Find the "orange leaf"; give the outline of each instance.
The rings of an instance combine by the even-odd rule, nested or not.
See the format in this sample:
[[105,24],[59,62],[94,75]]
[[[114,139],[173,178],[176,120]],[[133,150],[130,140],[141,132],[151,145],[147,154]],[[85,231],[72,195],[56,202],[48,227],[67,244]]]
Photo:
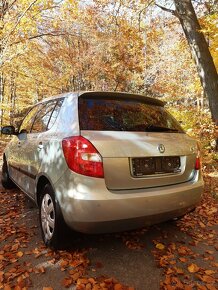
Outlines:
[[64,260],[62,260],[60,264],[61,267],[66,267],[68,265],[68,261]]
[[199,220],[199,224],[201,228],[205,228],[206,227],[205,224],[200,221]]
[[90,278],[88,279],[91,284],[95,284],[96,282],[97,281],[93,278]]
[[190,273],[194,273],[198,272],[200,268],[195,264],[192,264],[188,266],[188,270]]
[[18,285],[14,287],[14,290],[22,290],[22,287]]
[[0,261],[2,260],[6,260],[5,259],[3,255],[0,255]]
[[217,273],[215,271],[211,270],[205,270],[205,274],[207,275],[211,275]]
[[73,281],[77,281],[80,276],[80,274],[81,273],[77,272],[73,274],[72,277]]
[[214,286],[210,284],[206,284],[207,289],[210,290],[216,290],[218,289]]
[[80,284],[85,284],[89,283],[89,280],[86,278],[79,278],[77,281],[78,286]]
[[3,282],[4,276],[3,278],[4,272],[2,271],[0,271],[0,282]]
[[17,251],[19,247],[19,246],[18,242],[17,244],[14,244],[11,248],[12,251]]
[[62,285],[65,287],[69,287],[73,282],[73,279],[69,278],[64,278],[62,281]]
[[101,289],[99,285],[97,285],[97,284],[93,286],[92,290],[100,290]]
[[51,287],[43,287],[43,290],[53,290],[53,288]]
[[121,284],[115,284],[114,289],[115,290],[122,290],[123,288]]
[[184,290],[193,290],[193,287],[189,285],[185,285],[184,288]]
[[11,287],[8,285],[4,285],[4,290],[11,290]]
[[203,285],[198,285],[198,288],[196,289],[201,290],[207,290],[207,287]]
[[184,273],[184,271],[180,268],[175,267],[176,273],[180,275],[183,275]]
[[187,262],[187,259],[183,257],[182,257],[178,259],[180,260],[180,261],[184,263]]
[[161,243],[157,243],[156,246],[157,249],[162,250],[166,247]]
[[24,256],[23,255],[23,253],[24,252],[21,251],[17,252],[17,256],[20,257]]
[[215,279],[210,276],[206,275],[202,275],[204,276],[201,276],[201,280],[204,282],[209,283],[214,283],[215,281]]
[[172,284],[173,284],[180,289],[183,289],[184,288],[183,285],[180,280],[176,277],[172,277],[172,281],[171,279]]

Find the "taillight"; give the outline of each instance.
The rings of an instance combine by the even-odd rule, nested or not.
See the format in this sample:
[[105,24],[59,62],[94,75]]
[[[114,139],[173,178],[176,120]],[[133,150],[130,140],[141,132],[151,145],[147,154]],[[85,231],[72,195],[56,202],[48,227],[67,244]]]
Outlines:
[[201,166],[200,153],[200,146],[197,142],[197,153],[195,165],[195,170],[200,170]]
[[200,170],[201,166],[200,159],[200,157],[197,157],[196,160],[195,166],[195,170]]
[[80,174],[94,177],[103,178],[104,176],[102,157],[97,150],[92,144],[92,143],[85,138],[81,136],[75,136],[73,137],[69,137],[62,140],[62,146],[66,162],[69,168],[73,171]]

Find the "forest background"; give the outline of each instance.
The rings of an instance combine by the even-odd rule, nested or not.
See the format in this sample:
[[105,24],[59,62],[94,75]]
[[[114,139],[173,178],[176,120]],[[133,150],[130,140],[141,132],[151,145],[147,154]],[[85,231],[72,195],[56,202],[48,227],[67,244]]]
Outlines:
[[[12,124],[22,116],[25,109],[46,97],[70,91],[95,90],[123,91],[144,94],[166,101],[169,109],[180,122],[188,133],[201,139],[202,146],[208,156],[214,160],[218,160],[218,156],[215,151],[217,134],[216,129],[211,119],[208,101],[202,88],[196,66],[191,55],[187,40],[182,30],[179,20],[169,10],[174,9],[173,1],[125,0],[0,0],[0,126]],[[218,1],[214,0],[202,1],[192,1],[202,32],[206,40],[216,68],[218,67]],[[169,11],[160,8],[165,6]]]

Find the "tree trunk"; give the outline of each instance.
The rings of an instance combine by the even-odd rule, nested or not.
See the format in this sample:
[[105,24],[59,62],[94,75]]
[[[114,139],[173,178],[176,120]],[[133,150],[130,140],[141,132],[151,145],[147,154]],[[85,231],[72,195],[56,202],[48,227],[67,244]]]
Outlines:
[[203,34],[200,30],[201,28],[191,2],[191,0],[184,0],[182,1],[178,0],[174,0],[176,10],[176,14],[179,19],[186,37],[191,50],[192,56],[196,64],[201,83],[205,93],[209,101],[209,105],[212,116],[213,121],[218,125],[218,77],[216,69],[211,54],[209,50],[208,45]]
[[11,73],[10,84],[10,104],[11,102],[10,111],[10,124],[13,124],[15,112],[16,102],[16,73],[14,72]]
[[1,105],[0,110],[0,124],[1,128],[3,126],[4,112],[3,106],[4,100],[4,77],[2,72],[0,72],[0,107]]

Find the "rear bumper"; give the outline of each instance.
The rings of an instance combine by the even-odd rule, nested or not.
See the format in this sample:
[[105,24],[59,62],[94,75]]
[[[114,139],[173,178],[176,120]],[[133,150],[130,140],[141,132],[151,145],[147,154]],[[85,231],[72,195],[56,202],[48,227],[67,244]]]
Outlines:
[[133,229],[157,223],[181,216],[190,211],[199,203],[203,189],[203,183],[201,174],[197,173],[194,179],[188,182],[182,184],[160,187],[136,190],[116,191],[109,191],[105,185],[104,179],[99,179],[86,177],[67,171],[62,177],[54,186],[55,191],[60,204],[65,221],[71,228],[81,232],[90,233],[111,232],[127,230]]

